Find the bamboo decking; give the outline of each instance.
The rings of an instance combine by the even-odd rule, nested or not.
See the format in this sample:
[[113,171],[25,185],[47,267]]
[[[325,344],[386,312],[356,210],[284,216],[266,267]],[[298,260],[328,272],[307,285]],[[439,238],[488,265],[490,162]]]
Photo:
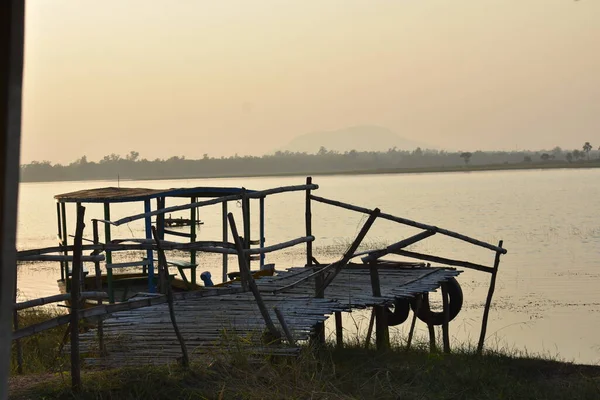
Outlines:
[[[324,298],[314,298],[315,284],[314,277],[301,281],[313,272],[313,268],[290,268],[275,276],[259,278],[256,282],[272,320],[276,322],[275,305],[283,316],[295,341],[307,340],[319,322],[323,322],[334,312],[365,308],[376,305],[390,304],[397,298],[411,298],[418,294],[433,291],[443,282],[458,275],[460,271],[447,268],[424,267],[416,268],[383,268],[379,270],[381,286],[381,297],[372,296],[369,268],[344,268],[326,289]],[[261,341],[261,336],[265,330],[265,324],[251,291],[174,301],[177,322],[191,357],[230,346],[244,346],[247,351],[278,354],[294,354],[299,349],[294,346],[265,346]],[[82,354],[88,353],[87,363],[106,365],[132,365],[173,362],[181,356],[181,349],[172,326],[167,305],[162,304],[140,309],[115,313],[103,322],[106,353],[103,357],[97,357],[98,349],[96,331],[92,330],[80,335]],[[275,291],[298,281],[303,282],[281,292]],[[239,287],[241,283],[236,282],[229,285],[234,288]]]

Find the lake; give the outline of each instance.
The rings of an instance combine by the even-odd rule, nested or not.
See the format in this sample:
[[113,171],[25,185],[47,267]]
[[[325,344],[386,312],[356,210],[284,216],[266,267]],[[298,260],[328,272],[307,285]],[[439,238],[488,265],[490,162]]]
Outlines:
[[[488,347],[514,349],[558,357],[571,361],[596,364],[600,362],[600,227],[599,210],[600,186],[592,183],[600,179],[600,169],[577,170],[544,170],[342,176],[317,176],[312,180],[321,187],[314,194],[370,208],[378,207],[384,212],[452,230],[494,244],[502,239],[509,253],[502,257],[488,329]],[[56,245],[56,208],[53,195],[93,187],[117,186],[117,182],[86,182],[21,183],[18,222],[18,250]],[[315,255],[320,262],[332,261],[340,257],[365,221],[367,216],[313,202],[313,231],[316,238]],[[466,270],[459,278],[465,297],[464,309],[450,325],[451,340],[456,344],[477,341],[490,275],[481,272]],[[267,197],[265,236],[269,245],[304,235],[304,194],[292,193]],[[305,183],[302,177],[249,178],[143,181],[120,181],[122,187],[166,188],[200,186],[243,186],[251,190]],[[60,276],[58,263],[38,263],[20,265],[18,285],[20,299],[52,295],[58,292],[56,281]],[[449,237],[436,235],[411,247],[412,250],[489,265],[493,265],[494,253]],[[365,240],[367,247],[381,247],[416,233],[416,229],[381,220],[376,222]],[[200,240],[221,239],[220,205],[200,209],[200,217],[204,222],[200,230]],[[277,269],[302,265],[304,248],[298,247],[267,257],[267,262],[275,262]],[[220,276],[220,256],[201,254],[199,272],[210,270],[216,281]],[[140,223],[134,222],[113,231],[113,237],[143,237],[143,228]],[[112,219],[143,212],[142,204],[117,204],[112,211]],[[363,311],[346,317],[345,328],[361,330],[367,324]],[[102,216],[101,205],[89,205],[86,211],[86,219]],[[390,332],[402,338],[408,328],[406,323]],[[74,206],[70,205],[69,232],[74,233]],[[241,207],[231,203],[230,208],[241,222]],[[258,224],[254,222],[253,238],[258,238]],[[253,221],[257,220],[257,204],[253,204]],[[91,238],[91,224],[87,225],[85,235]],[[236,265],[232,257],[229,266]]]

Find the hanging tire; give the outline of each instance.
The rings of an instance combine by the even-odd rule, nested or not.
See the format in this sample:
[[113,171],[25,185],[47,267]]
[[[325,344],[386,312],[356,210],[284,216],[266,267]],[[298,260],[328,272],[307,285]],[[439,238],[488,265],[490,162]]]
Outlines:
[[[457,316],[461,309],[463,304],[463,293],[460,285],[455,278],[450,278],[446,282],[449,299],[449,321],[451,321]],[[442,325],[444,322],[444,315],[443,311],[438,312],[430,310],[429,306],[422,302],[422,305],[417,316],[420,320],[428,324],[435,325]],[[414,299],[410,304],[414,312],[416,309],[416,302]]]
[[406,321],[408,317],[410,309],[410,301],[407,299],[396,299],[394,302],[394,309],[392,310],[388,307],[385,308],[387,325],[390,326],[394,326],[399,325]]

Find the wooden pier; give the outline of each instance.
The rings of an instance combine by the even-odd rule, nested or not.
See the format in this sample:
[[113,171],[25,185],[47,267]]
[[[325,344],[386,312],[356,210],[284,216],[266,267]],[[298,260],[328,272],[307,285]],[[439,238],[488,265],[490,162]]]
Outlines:
[[[459,312],[463,302],[460,286],[455,278],[461,273],[453,267],[477,270],[491,275],[477,351],[482,351],[501,254],[506,254],[502,241],[494,245],[449,230],[384,213],[377,208],[369,209],[313,195],[318,186],[308,177],[306,184],[255,191],[242,188],[185,188],[161,190],[132,188],[108,188],[79,191],[56,196],[59,246],[17,252],[19,261],[57,261],[61,263],[60,281],[64,284],[65,294],[16,304],[13,337],[19,347],[19,339],[56,327],[69,324],[71,342],[67,349],[71,352],[73,388],[79,387],[79,360],[83,357],[88,363],[110,366],[177,361],[187,367],[190,358],[218,349],[243,348],[245,352],[293,355],[306,340],[317,345],[324,341],[324,322],[334,314],[337,346],[343,346],[342,312],[373,308],[365,342],[369,343],[374,330],[376,347],[381,350],[390,347],[388,327],[406,322],[411,308],[413,313],[407,341],[409,347],[418,318],[428,325],[432,350],[436,346],[433,325],[442,325],[444,352],[450,352],[449,323]],[[313,255],[312,202],[317,202],[369,215],[365,223],[340,259],[328,264],[320,264]],[[305,236],[265,246],[265,201],[268,196],[301,191],[305,196]],[[435,235],[442,235],[490,250],[496,255],[492,266],[411,251],[406,248]],[[383,248],[359,251],[359,247],[373,224],[382,219],[413,227],[421,231]],[[19,328],[17,310],[67,300],[71,313],[29,326]],[[306,257],[298,267],[280,271],[272,276],[257,276],[267,271],[265,258],[269,253],[299,245],[306,246]],[[198,240],[196,229],[199,208],[222,204],[222,240]],[[139,268],[146,290],[120,302],[115,299],[116,268]],[[206,286],[196,285],[197,252],[222,254],[222,283],[214,287],[210,277],[201,276]],[[93,239],[83,244],[85,203],[100,203],[104,205],[104,220],[92,219]],[[111,227],[142,220],[145,224],[145,236],[141,238],[112,238]],[[145,212],[115,220],[110,220],[110,204],[140,201]],[[172,212],[189,212],[190,233],[165,229],[165,215]],[[67,203],[75,203],[77,223],[73,244],[68,243],[66,208]],[[259,201],[259,239],[251,238],[250,220],[251,200]],[[435,312],[430,309],[428,293],[441,288],[443,311]],[[237,256],[239,280],[227,282],[228,272],[228,256]],[[233,214],[228,212],[229,202],[241,202],[242,209],[241,230],[237,229]],[[119,252],[143,252],[147,256],[138,261],[116,260]],[[176,266],[182,279],[181,291],[175,294],[169,266]],[[166,207],[165,200],[170,197],[189,198],[189,204]],[[79,333],[79,322],[83,318],[95,323],[98,328]],[[173,251],[190,253],[189,261],[166,259]],[[84,274],[83,263],[94,263],[93,276]],[[413,260],[384,260],[389,254]],[[165,239],[165,235],[184,238],[180,242]],[[104,242],[100,242],[100,227],[104,224]],[[259,271],[250,267],[252,261],[259,261]],[[118,274],[120,279],[131,279],[128,274]],[[89,308],[89,299],[96,299],[96,304]],[[151,200],[156,200],[156,209],[152,211]]]
[[[392,304],[398,298],[410,299],[421,293],[435,291],[441,283],[459,275],[460,271],[446,268],[423,267],[413,268],[380,267],[381,297],[372,296],[369,268],[356,267],[342,270],[325,292],[324,298],[314,298],[315,278],[304,279],[315,271],[311,268],[293,268],[280,272],[277,276],[261,278],[255,281],[273,321],[277,321],[275,307],[281,312],[295,341],[307,341],[315,332],[315,327],[334,313]],[[240,347],[239,339],[244,338],[243,348],[247,351],[274,354],[293,354],[299,349],[287,343],[283,346],[267,345],[261,340],[265,324],[252,293],[241,292],[232,294],[175,301],[174,306],[178,325],[190,354],[197,356],[233,345]],[[174,333],[166,303],[155,306],[115,313],[103,322],[107,354],[101,358],[93,356],[86,359],[88,363],[112,366],[172,362],[181,357],[180,345]],[[80,335],[82,353],[97,354],[97,332],[93,330]],[[301,280],[300,284],[280,293],[276,291]],[[231,287],[241,289],[241,283],[232,283]]]

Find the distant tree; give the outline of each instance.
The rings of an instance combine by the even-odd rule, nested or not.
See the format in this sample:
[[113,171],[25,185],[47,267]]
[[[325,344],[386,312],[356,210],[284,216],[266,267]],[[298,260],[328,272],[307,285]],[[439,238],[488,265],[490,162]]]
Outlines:
[[555,156],[555,157],[559,157],[563,152],[562,148],[558,146],[557,146],[552,149],[551,154]]
[[543,153],[540,157],[544,162],[548,161],[550,159],[550,155],[546,153]]
[[570,152],[569,151],[566,155],[566,159],[570,164],[573,160],[573,154]]
[[328,151],[325,146],[320,146],[319,151],[318,150],[317,155],[322,156],[326,155],[328,152]]
[[572,151],[572,154],[575,161],[576,161],[580,158],[581,158],[585,157],[582,151],[576,149]]
[[585,143],[582,148],[583,148],[583,150],[586,154],[587,156],[588,161],[589,159],[589,153],[592,148],[592,144],[591,146],[590,142],[585,142]]
[[139,156],[139,152],[135,151],[129,151],[131,152],[127,155],[126,156],[126,160],[134,162],[138,160]]
[[423,154],[423,150],[419,147],[418,147],[413,151],[413,155],[418,156],[422,156]]
[[468,165],[470,161],[471,156],[472,158],[472,153],[470,152],[464,152],[460,154],[460,157],[464,159],[465,165]]
[[203,157],[202,159],[204,160],[208,160],[209,158],[208,154],[206,152],[205,154],[204,152]]
[[523,162],[530,163],[532,162],[532,160],[531,156],[527,155],[528,156],[524,156],[524,158]]

